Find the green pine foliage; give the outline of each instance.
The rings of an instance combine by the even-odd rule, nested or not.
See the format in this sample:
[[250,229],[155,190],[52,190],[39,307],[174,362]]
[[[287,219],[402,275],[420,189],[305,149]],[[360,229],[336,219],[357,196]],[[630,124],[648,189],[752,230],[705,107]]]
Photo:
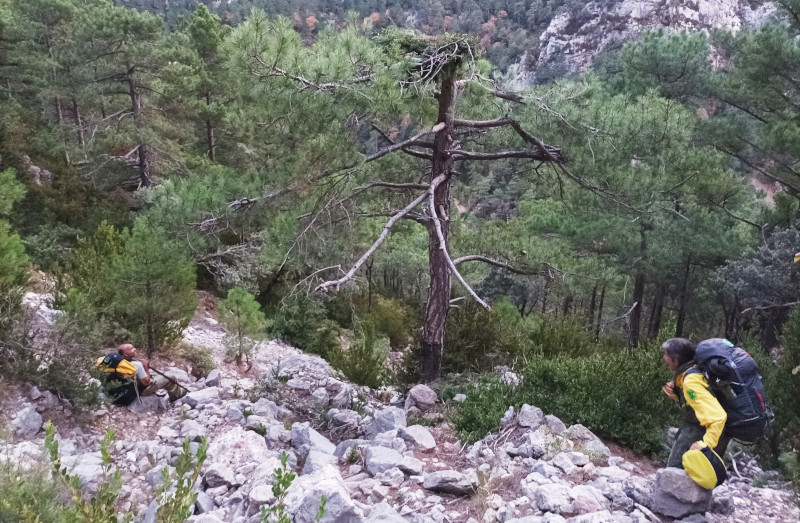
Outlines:
[[197,305],[195,291],[195,270],[179,246],[169,240],[158,231],[148,227],[139,221],[131,231],[122,233],[124,246],[123,251],[108,268],[106,281],[113,286],[112,305],[122,324],[135,334],[135,344],[145,346],[149,356],[157,350],[176,341],[193,316]]
[[360,385],[365,385],[375,389],[382,385],[386,374],[386,360],[389,352],[378,345],[379,340],[376,327],[370,320],[358,323],[355,334],[355,338],[351,346],[347,349],[340,348],[329,353],[328,358],[332,365],[343,374],[349,380]]
[[226,330],[225,343],[228,355],[234,358],[239,365],[243,358],[248,361],[254,347],[265,335],[267,325],[264,314],[254,296],[245,289],[240,287],[236,287],[228,291],[227,298],[219,303],[218,310],[218,320]]

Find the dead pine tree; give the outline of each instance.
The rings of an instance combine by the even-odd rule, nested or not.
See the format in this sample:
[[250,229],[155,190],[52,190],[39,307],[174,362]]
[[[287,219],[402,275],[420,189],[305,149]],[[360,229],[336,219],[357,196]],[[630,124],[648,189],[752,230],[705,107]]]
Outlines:
[[[451,304],[452,280],[456,279],[471,297],[483,307],[490,309],[490,305],[476,293],[459,272],[459,264],[478,261],[523,274],[538,272],[527,267],[516,267],[504,260],[480,254],[453,256],[450,247],[451,188],[460,163],[517,159],[554,165],[567,176],[574,177],[565,168],[565,157],[559,147],[547,145],[525,129],[518,120],[506,114],[486,120],[462,119],[456,114],[459,98],[472,87],[483,96],[496,100],[492,107],[508,108],[508,104],[527,104],[523,96],[498,89],[493,82],[476,72],[479,47],[475,38],[465,35],[446,35],[431,37],[394,29],[394,40],[414,65],[396,82],[407,96],[434,97],[438,109],[435,123],[406,140],[395,140],[374,121],[371,127],[380,134],[387,145],[355,165],[335,171],[326,171],[312,178],[312,182],[351,171],[392,153],[404,153],[430,163],[429,173],[418,183],[399,183],[375,180],[347,194],[334,195],[319,206],[327,208],[349,200],[357,193],[375,188],[407,195],[407,204],[401,208],[361,214],[368,217],[384,216],[388,218],[375,241],[341,277],[320,282],[315,289],[321,291],[336,289],[353,278],[388,236],[400,219],[410,219],[426,227],[429,243],[429,286],[422,333],[418,380],[424,384],[440,378],[446,321]],[[320,82],[282,68],[279,60],[268,61],[244,52],[244,59],[255,57],[247,66],[263,77],[281,77],[292,80],[300,91],[319,93],[351,92],[355,89],[368,89],[374,73],[365,67],[360,68],[364,73],[348,82]],[[507,129],[515,145],[509,149],[492,150],[464,137],[484,136],[497,129]],[[306,232],[319,214],[315,212],[307,216]],[[274,198],[291,190],[287,189],[269,197]]]

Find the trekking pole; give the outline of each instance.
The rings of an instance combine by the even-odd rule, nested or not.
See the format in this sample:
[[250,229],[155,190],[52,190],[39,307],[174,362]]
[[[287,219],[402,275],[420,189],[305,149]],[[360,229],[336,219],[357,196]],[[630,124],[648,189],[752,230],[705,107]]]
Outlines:
[[149,370],[154,372],[166,378],[173,383],[174,383],[188,393],[192,391],[183,386],[174,379],[160,371],[150,366]]

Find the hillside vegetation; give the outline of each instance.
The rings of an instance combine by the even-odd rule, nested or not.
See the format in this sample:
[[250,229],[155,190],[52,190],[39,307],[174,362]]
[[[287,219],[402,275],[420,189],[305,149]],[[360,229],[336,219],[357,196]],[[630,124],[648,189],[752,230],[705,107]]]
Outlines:
[[[800,265],[792,261],[800,246],[800,23],[800,1],[786,0],[774,24],[735,33],[649,33],[600,60],[586,75],[516,91],[501,79],[510,57],[485,44],[486,23],[508,28],[505,49],[526,44],[552,12],[572,7],[556,2],[489,6],[487,2],[427,3],[454,18],[444,26],[420,24],[420,32],[387,25],[393,6],[338,5],[334,24],[276,16],[295,7],[250,11],[245,1],[225,21],[201,3],[191,12],[147,12],[101,0],[0,0],[0,374],[34,384],[87,406],[98,400],[88,375],[100,349],[128,341],[155,357],[176,346],[197,309],[197,290],[225,297],[228,355],[245,367],[258,339],[276,338],[323,357],[352,380],[368,385],[434,383],[443,395],[465,391],[470,399],[452,415],[462,437],[474,440],[496,427],[507,406],[531,403],[645,454],[662,455],[665,430],[675,419],[659,388],[671,377],[661,360],[660,342],[669,337],[725,337],[747,348],[761,363],[777,418],[775,434],[759,451],[796,478],[800,418],[794,404],[800,384],[792,370],[800,366]],[[24,293],[33,289],[53,297],[52,331],[47,337],[24,323]],[[517,394],[478,377],[506,365],[524,378]],[[484,14],[502,11],[506,16],[487,21]]]

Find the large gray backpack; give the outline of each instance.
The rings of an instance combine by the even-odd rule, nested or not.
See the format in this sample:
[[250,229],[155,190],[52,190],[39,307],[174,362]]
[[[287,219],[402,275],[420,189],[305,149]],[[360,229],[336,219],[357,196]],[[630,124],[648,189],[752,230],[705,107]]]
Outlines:
[[701,372],[708,381],[711,392],[715,395],[727,414],[725,433],[734,438],[749,443],[754,443],[768,436],[774,416],[768,404],[766,393],[757,364],[749,354],[726,339],[715,338],[701,341],[697,346],[695,358],[696,372]]

